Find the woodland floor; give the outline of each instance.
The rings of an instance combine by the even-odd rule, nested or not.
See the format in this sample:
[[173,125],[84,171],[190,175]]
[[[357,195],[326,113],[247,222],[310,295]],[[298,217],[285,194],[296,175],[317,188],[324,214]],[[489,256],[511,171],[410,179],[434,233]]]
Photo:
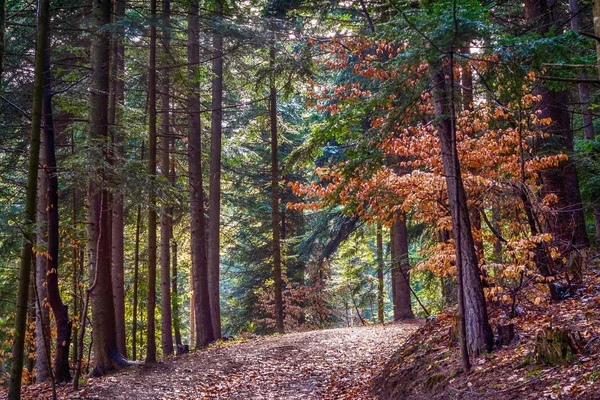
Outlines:
[[[413,322],[313,331],[258,338],[244,342],[222,345],[161,361],[151,365],[135,365],[115,374],[91,380],[77,392],[73,392],[70,385],[59,389],[59,397],[73,399],[119,400],[149,399],[371,399],[370,388],[372,378],[382,371],[385,363],[408,336],[421,326],[421,322]],[[46,398],[50,396],[49,388],[31,386],[25,389],[24,396],[30,398]]]

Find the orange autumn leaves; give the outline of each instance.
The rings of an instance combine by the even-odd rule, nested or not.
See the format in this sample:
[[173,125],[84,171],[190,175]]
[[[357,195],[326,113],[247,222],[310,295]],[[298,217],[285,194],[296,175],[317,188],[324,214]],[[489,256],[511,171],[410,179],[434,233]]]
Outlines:
[[[367,112],[370,128],[363,136],[364,144],[380,154],[379,165],[374,165],[371,157],[367,163],[348,159],[337,164],[315,169],[316,179],[309,184],[288,182],[294,193],[305,198],[303,203],[288,204],[289,208],[309,210],[333,205],[342,206],[346,213],[359,216],[366,221],[390,225],[397,210],[408,213],[413,221],[421,222],[438,231],[451,229],[444,172],[437,133],[427,64],[400,65],[386,61],[399,56],[407,49],[406,43],[399,46],[386,41],[376,42],[364,39],[336,40],[324,46],[329,54],[321,63],[328,69],[349,72],[354,79],[329,87],[312,82],[308,104],[320,112],[328,112],[327,118],[339,118],[339,114],[352,112],[369,101],[376,104]],[[545,134],[543,129],[553,123],[550,119],[539,119],[534,107],[540,98],[531,94],[535,76],[530,73],[519,88],[495,88],[515,100],[504,105],[494,100],[494,96],[477,96],[469,107],[457,105],[457,148],[470,208],[481,213],[494,214],[493,220],[507,250],[502,263],[483,262],[499,277],[516,277],[533,265],[533,249],[537,243],[549,241],[547,235],[530,236],[523,206],[522,193],[526,194],[536,209],[545,210],[554,198],[538,199],[535,195],[539,190],[539,170],[559,165],[567,157],[563,154],[538,156],[534,146]],[[437,244],[423,251],[427,257],[420,267],[442,275],[453,274],[454,245],[450,242]],[[454,71],[456,81],[460,81],[461,72],[466,68],[483,72],[495,68],[492,56],[478,61],[461,61]],[[473,230],[474,237],[490,244],[490,250],[499,238],[486,228]],[[381,94],[377,88],[385,83],[389,89],[390,78],[394,84],[393,93]]]

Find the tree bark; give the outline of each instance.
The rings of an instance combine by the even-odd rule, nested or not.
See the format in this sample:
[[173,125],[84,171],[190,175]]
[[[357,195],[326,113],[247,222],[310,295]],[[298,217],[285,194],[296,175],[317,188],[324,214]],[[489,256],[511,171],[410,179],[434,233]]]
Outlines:
[[33,103],[26,192],[23,222],[24,236],[22,240],[18,290],[15,314],[15,322],[14,337],[8,395],[10,399],[15,400],[20,398],[21,380],[23,367],[24,347],[29,290],[33,255],[33,246],[35,239],[34,228],[36,221],[36,192],[40,146],[40,133],[42,122],[42,109],[44,85],[44,57],[47,45],[49,18],[49,0],[40,0],[38,16],[38,26],[36,46],[36,55],[34,73],[34,90]]
[[209,280],[206,240],[206,226],[204,204],[202,165],[200,102],[199,92],[200,84],[196,75],[197,67],[200,60],[199,29],[199,7],[198,0],[190,0],[188,12],[188,47],[189,77],[193,90],[190,94],[187,101],[188,115],[188,154],[191,230],[192,276],[192,283],[193,289],[190,310],[190,330],[194,339],[196,348],[204,347],[216,339],[211,312]]
[[[113,197],[112,208],[111,241],[112,251],[111,255],[112,263],[112,280],[115,310],[117,337],[117,346],[122,356],[127,357],[125,317],[124,255],[124,194],[117,190]],[[111,95],[109,107],[109,122],[113,144],[113,155],[112,160],[113,164],[117,169],[122,165],[124,155],[123,132],[120,126],[122,119],[121,107],[124,101],[124,82],[125,66],[124,27],[118,26],[112,41],[111,78]],[[125,18],[126,5],[125,0],[115,0],[114,7],[114,20],[119,21]]]
[[[471,66],[468,60],[465,60],[465,62],[461,67],[461,77],[462,107],[464,111],[472,111],[474,105],[473,74]],[[475,248],[479,263],[482,263],[484,259],[484,249],[483,240],[481,235],[482,223],[480,214],[478,204],[474,204],[469,209],[472,228],[476,234],[474,237]],[[470,56],[470,45],[468,45],[463,47],[461,53],[466,56]]]
[[394,321],[400,320],[399,312],[399,308],[396,303],[398,298],[397,290],[398,280],[398,270],[395,266],[397,257],[396,252],[396,245],[395,230],[393,226],[390,228],[389,241],[390,250],[391,280],[391,285],[392,301]]
[[[161,316],[162,348],[164,356],[168,356],[174,353],[173,345],[171,297],[170,254],[172,223],[169,207],[162,205],[160,219],[161,227],[160,248],[161,278]],[[167,66],[163,68],[161,91],[161,151],[162,155],[161,166],[161,172],[164,178],[168,181],[170,180],[170,106],[170,70]],[[170,0],[163,0],[163,52],[165,56],[166,63],[170,62],[169,58],[170,50]]]
[[[437,127],[452,219],[454,240],[455,241],[459,308],[464,319],[462,340],[466,340],[467,353],[475,356],[485,351],[491,351],[493,343],[493,336],[489,323],[486,304],[481,281],[475,246],[472,234],[466,195],[462,179],[456,144],[454,91],[452,65],[452,58],[448,60],[442,60],[430,65],[433,76],[433,95],[435,115],[437,119]],[[463,366],[465,370],[469,370],[468,355],[463,350]]]
[[[542,170],[540,175],[543,186],[541,190],[541,195],[555,194],[559,200],[554,206],[558,212],[550,216],[548,222],[549,229],[554,239],[564,245],[572,245],[578,248],[584,248],[589,246],[589,241],[586,230],[583,208],[576,169],[573,161],[569,159],[560,163],[557,167]],[[573,151],[573,133],[571,128],[568,104],[568,91],[553,91],[541,85],[534,89],[534,94],[541,95],[542,99],[537,106],[540,113],[540,118],[551,118],[553,124],[543,128],[550,136],[542,141],[541,147],[543,151],[552,153],[566,151]],[[549,32],[552,27],[560,23],[555,20],[546,0],[527,0],[525,4],[526,21],[531,24],[535,24],[537,32],[543,35]]]
[[176,241],[173,241],[172,246],[172,294],[173,318],[173,322],[175,337],[175,342],[177,346],[181,346],[182,342],[181,331],[180,332],[181,323],[179,311],[178,282],[178,245]]
[[[110,221],[111,213],[108,202],[109,192],[103,187],[104,173],[101,172],[100,182],[91,181],[88,196],[88,258],[90,274],[92,316],[94,328],[92,334],[94,357],[94,368],[92,374],[95,376],[102,375],[127,365],[126,361],[118,351],[116,340],[116,325],[111,273]],[[110,22],[111,0],[94,0],[92,4],[92,37],[90,54],[92,74],[89,93],[89,135],[92,140],[106,144],[108,140],[108,95],[110,88],[109,81],[110,35],[104,28]],[[110,155],[105,151],[104,157],[108,160]]]
[[59,234],[58,193],[58,179],[55,146],[55,133],[53,119],[51,86],[50,49],[46,48],[44,60],[45,68],[45,81],[43,97],[43,103],[44,125],[43,129],[45,148],[47,187],[46,205],[47,219],[47,252],[45,277],[46,275],[47,298],[55,319],[57,333],[54,363],[54,377],[56,382],[67,382],[71,380],[69,368],[69,349],[71,337],[72,324],[69,319],[68,308],[62,301],[58,282],[59,254],[60,239]]
[[133,310],[132,333],[132,360],[137,360],[137,338],[138,316],[138,301],[139,279],[139,263],[140,241],[141,217],[141,205],[137,207],[136,225],[134,259],[134,266],[133,289]]
[[[213,332],[215,339],[219,339],[221,335],[220,306],[220,295],[219,291],[220,279],[220,209],[221,187],[221,162],[223,102],[223,37],[216,26],[213,31],[213,53],[212,72],[214,76],[212,80],[212,112],[210,165],[208,239],[208,272],[210,303]],[[223,9],[222,0],[216,0],[215,5],[215,22],[220,20]]]
[[276,329],[278,333],[284,333],[284,318],[282,288],[281,247],[280,235],[281,233],[279,203],[279,171],[278,148],[277,104],[277,90],[275,84],[275,43],[273,39],[270,46],[270,66],[272,70],[271,74],[270,91],[270,102],[269,100],[270,112],[271,148],[271,186],[272,192],[271,196],[272,218],[272,239],[273,261],[274,296]]
[[410,266],[409,259],[408,236],[406,220],[406,215],[398,210],[395,214],[395,219],[391,228],[394,232],[393,238],[394,254],[395,257],[393,261],[392,268],[397,272],[393,277],[395,280],[394,306],[395,310],[395,320],[408,319],[414,317],[411,304],[410,277]]
[[[79,318],[79,309],[78,305],[79,289],[79,281],[80,277],[79,272],[79,245],[73,245],[71,257],[72,267],[72,293],[73,319],[77,322],[73,325],[72,332],[72,341],[73,345],[72,356],[72,364],[76,366],[79,356],[78,339],[77,341],[78,333],[77,318]],[[76,232],[77,226],[77,191],[73,189],[72,198],[72,226],[73,232]],[[73,135],[72,137],[72,155],[75,153],[74,148],[75,145]]]
[[377,225],[376,237],[377,257],[377,266],[378,288],[377,296],[378,314],[378,319],[379,323],[384,324],[384,271],[383,250],[382,227],[380,222]]
[[[590,107],[590,88],[588,83],[583,82],[578,84],[579,94],[580,99],[583,124],[584,136],[585,140],[594,140],[595,135],[592,117]],[[575,31],[580,31],[581,27],[580,12],[578,4],[578,0],[569,0],[569,8],[571,16],[571,28]],[[583,80],[588,79],[587,74],[581,72],[579,78]]]
[[[147,310],[147,319],[146,323],[147,329],[146,358],[146,362],[156,362],[155,312],[156,308],[156,296],[157,236],[156,227],[157,223],[156,200],[154,193],[150,194],[150,206],[148,212],[148,287]],[[156,161],[157,144],[157,139],[156,124],[157,120],[156,101],[156,46],[157,38],[156,25],[152,24],[150,28],[150,39],[148,97],[149,113],[149,148],[148,171],[155,187],[157,160]],[[151,0],[151,19],[155,22],[157,9],[156,0]]]
[[[47,249],[46,237],[47,229],[46,197],[47,189],[47,176],[43,171],[38,174],[37,201],[37,245],[38,253],[35,260],[36,262],[35,284],[40,300],[40,305],[36,300],[35,304],[36,310],[36,382],[39,383],[45,382],[51,379],[50,367],[48,361],[48,352],[44,335],[44,332],[50,332],[49,308],[44,306],[43,300],[47,298],[46,281],[46,257],[43,252]],[[45,165],[45,152],[44,148],[45,144],[41,142],[40,165]]]

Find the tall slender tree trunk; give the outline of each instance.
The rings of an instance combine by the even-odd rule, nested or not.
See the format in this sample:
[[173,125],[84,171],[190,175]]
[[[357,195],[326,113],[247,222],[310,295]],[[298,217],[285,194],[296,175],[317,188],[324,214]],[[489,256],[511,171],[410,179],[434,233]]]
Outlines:
[[399,313],[399,308],[397,304],[398,294],[397,295],[398,275],[398,270],[396,267],[396,259],[397,261],[396,248],[395,230],[392,224],[389,236],[390,256],[391,274],[391,281],[392,305],[393,311],[394,321],[400,320]]
[[43,99],[44,127],[43,129],[45,146],[47,185],[46,205],[48,234],[47,239],[46,275],[47,298],[55,319],[57,333],[54,363],[54,377],[57,382],[66,382],[71,380],[69,368],[69,349],[71,337],[72,324],[69,319],[68,308],[61,299],[58,281],[60,239],[59,234],[58,193],[58,179],[55,146],[55,135],[52,106],[50,58],[50,49],[46,48],[44,60],[45,66],[45,81]]
[[[31,337],[30,335],[35,333],[36,309],[35,284],[36,274],[36,270],[35,265],[31,271],[31,275],[28,298],[28,309],[26,326],[28,331],[28,336]],[[35,345],[31,345],[28,343],[26,343],[27,355],[27,368],[30,382],[34,381],[33,380],[33,376],[35,365],[35,358],[36,350]]]
[[[191,0],[188,9],[188,46],[189,78],[193,89],[187,100],[188,118],[188,154],[191,230],[192,276],[192,285],[193,289],[190,307],[190,329],[196,348],[204,347],[216,339],[211,310],[211,296],[206,242],[206,228],[203,187],[200,106],[200,83],[196,74],[200,60],[199,29],[199,5],[198,0]],[[217,302],[218,300],[218,236],[217,238]],[[211,187],[214,182],[211,178]],[[211,188],[211,200],[213,194]]]
[[457,150],[455,124],[454,83],[453,79],[452,60],[451,55],[449,59],[441,60],[429,66],[433,75],[433,95],[435,115],[437,119],[438,136],[440,141],[444,171],[453,225],[453,231],[455,242],[459,308],[461,312],[462,345],[463,367],[467,371],[470,367],[468,355],[477,355],[484,351],[491,351],[493,343],[493,336],[489,323],[486,304],[482,285],[475,246],[472,234],[466,195],[463,184]]
[[[215,339],[219,339],[221,335],[220,306],[220,211],[221,185],[221,162],[223,102],[223,37],[216,26],[213,31],[213,53],[212,72],[214,76],[212,80],[212,112],[210,166],[208,240],[208,273],[210,302],[212,325]],[[222,0],[216,0],[215,5],[215,23],[220,21],[223,10]]]
[[382,225],[378,222],[376,230],[377,263],[377,268],[378,288],[377,295],[378,315],[378,319],[379,323],[384,324],[384,271],[383,248]]
[[[71,259],[72,267],[72,285],[71,289],[73,294],[72,296],[73,318],[76,322],[79,315],[78,297],[79,293],[79,245],[74,245],[72,249]],[[72,364],[75,366],[79,358],[78,337],[78,326],[75,322],[72,329],[73,346],[72,353]],[[77,210],[77,191],[73,188],[72,199],[72,226],[73,232],[77,232],[77,219],[78,215]],[[74,148],[74,139],[72,139],[72,155],[75,153]]]
[[[124,194],[117,190],[113,195],[112,210],[111,240],[112,252],[111,256],[112,262],[112,280],[115,310],[117,337],[117,346],[122,356],[127,357],[125,317],[124,250]],[[120,126],[122,122],[122,108],[124,100],[125,49],[124,42],[124,28],[119,26],[112,40],[111,79],[111,95],[109,107],[109,122],[113,144],[113,154],[112,161],[116,168],[120,167],[123,161],[124,153],[124,145],[123,130]],[[126,5],[125,0],[115,0],[113,17],[115,22],[121,21],[125,16]]]
[[12,350],[12,361],[10,374],[8,395],[11,400],[20,399],[20,393],[24,354],[24,345],[29,291],[33,253],[33,246],[35,239],[34,228],[36,221],[36,193],[40,147],[40,134],[42,123],[42,109],[44,85],[44,59],[47,46],[49,18],[49,0],[40,0],[39,4],[35,67],[34,72],[34,89],[31,130],[25,203],[25,207],[22,226],[24,230],[24,236],[22,240],[18,290],[15,314],[14,340]]
[[[578,86],[583,125],[584,137],[587,140],[594,140],[595,135],[592,117],[590,107],[590,88],[588,83],[579,83]],[[578,4],[578,0],[569,0],[569,6],[571,17],[571,26],[574,31],[580,31],[581,27],[580,12]],[[581,72],[580,77],[583,80],[587,79],[587,74]]]
[[[473,74],[470,62],[468,59],[470,55],[470,45],[468,45],[463,47],[461,53],[468,57],[461,66],[461,80],[462,102],[462,110],[472,111],[474,105]],[[469,208],[471,224],[473,230],[475,234],[474,237],[475,248],[479,263],[482,263],[484,259],[484,250],[483,239],[481,235],[482,225],[481,217],[479,209],[480,204],[476,203]]]
[[140,242],[141,216],[141,205],[137,207],[136,225],[134,259],[133,293],[133,310],[132,333],[132,358],[135,362],[137,358],[137,339],[138,317],[138,302],[139,280],[139,264]]
[[173,313],[173,322],[175,338],[175,342],[177,346],[182,346],[181,327],[181,323],[179,306],[178,287],[178,245],[176,241],[173,241],[172,246],[172,279]]
[[394,306],[396,310],[395,315],[395,320],[400,320],[414,317],[411,302],[410,273],[408,238],[408,233],[407,229],[406,216],[403,212],[399,211],[395,213],[395,219],[391,228],[394,232],[393,238],[394,254],[395,257],[393,261],[392,268],[396,270],[396,274],[392,277],[395,279],[395,291]]
[[[157,223],[156,202],[155,194],[151,192],[150,199],[150,206],[148,212],[148,287],[147,310],[147,319],[146,323],[147,327],[146,362],[156,362],[155,312],[156,308],[156,294],[157,236],[156,227]],[[157,161],[156,157],[157,147],[157,139],[156,124],[157,120],[156,101],[156,53],[157,35],[155,22],[150,28],[149,78],[148,87],[149,123],[149,148],[148,171],[154,183],[156,179]],[[156,0],[151,0],[151,17],[152,21],[156,21],[157,12]]]
[[277,92],[275,80],[275,41],[273,40],[270,47],[270,66],[272,70],[271,74],[270,91],[270,119],[271,141],[271,184],[272,194],[271,198],[272,214],[272,235],[273,263],[274,294],[275,306],[275,316],[277,332],[284,333],[284,319],[282,289],[281,247],[280,234],[281,233],[279,205],[279,171],[278,148],[277,104]]
[[[161,209],[161,235],[160,242],[161,284],[161,319],[162,345],[163,355],[166,356],[173,354],[173,346],[171,296],[170,254],[172,223],[169,207],[163,205]],[[170,114],[170,69],[164,66],[161,78],[161,112],[161,172],[164,178],[168,181],[170,180]],[[165,58],[165,63],[169,64],[170,46],[170,0],[163,0],[163,36],[162,41]]]
[[[559,211],[549,217],[548,226],[554,238],[562,247],[566,245],[573,245],[578,248],[584,248],[589,246],[577,173],[574,162],[570,159],[560,163],[557,167],[542,170],[540,175],[543,186],[541,191],[542,195],[555,194],[558,200],[553,207]],[[541,85],[534,89],[534,94],[541,95],[542,99],[537,106],[540,113],[540,118],[551,118],[552,124],[544,129],[550,136],[542,141],[542,151],[553,153],[565,151],[569,152],[573,151],[573,133],[571,128],[568,104],[568,91],[555,91]],[[546,0],[526,0],[525,5],[525,13],[526,21],[536,27],[535,31],[542,35],[550,32],[552,26],[557,26],[562,22],[556,21]]]
[[[94,355],[94,376],[102,375],[128,364],[118,350],[116,340],[115,308],[112,287],[111,269],[110,224],[111,210],[108,203],[109,192],[101,186],[105,178],[102,171],[101,182],[92,181],[89,188],[88,201],[88,257],[91,285],[90,290],[93,324],[92,336]],[[89,131],[90,139],[105,144],[109,141],[108,130],[109,75],[110,33],[103,28],[110,23],[111,0],[94,0],[92,4],[92,37],[90,54],[92,74],[89,92]],[[104,157],[108,160],[110,155],[105,151]]]
[[[37,235],[37,248],[40,250],[45,249],[36,255],[36,259],[35,288],[37,291],[40,302],[35,301],[36,313],[36,382],[39,383],[45,382],[51,379],[50,366],[48,360],[48,352],[44,332],[50,332],[49,308],[44,306],[44,299],[47,299],[46,278],[46,257],[44,253],[47,246],[46,238],[47,232],[46,196],[47,192],[47,176],[43,171],[38,174],[37,201],[37,216],[38,224],[36,233]],[[41,146],[40,161],[40,165],[46,165],[44,145],[43,140]]]
[[[175,241],[174,234],[175,225],[173,217],[173,207],[171,207],[169,213],[171,216],[171,222],[170,227],[171,229],[170,236],[172,240],[172,249],[171,253],[172,257],[172,302],[173,324],[176,346],[182,346],[181,330],[180,305],[180,301],[178,293],[178,243]],[[175,155],[177,152],[176,140],[174,136],[172,139],[172,152],[173,156],[171,160],[170,169],[170,182],[174,187],[176,180],[176,173],[175,166],[176,162]]]

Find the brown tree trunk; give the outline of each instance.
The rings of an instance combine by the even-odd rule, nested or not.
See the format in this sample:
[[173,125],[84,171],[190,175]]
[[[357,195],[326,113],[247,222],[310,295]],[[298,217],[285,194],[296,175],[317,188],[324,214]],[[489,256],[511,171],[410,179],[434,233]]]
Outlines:
[[[548,226],[555,240],[564,246],[573,245],[578,248],[584,248],[589,246],[589,241],[586,230],[583,208],[576,169],[573,161],[569,159],[560,163],[557,167],[542,170],[540,175],[543,186],[541,191],[542,195],[555,194],[559,201],[553,205],[557,212],[549,217]],[[571,128],[568,104],[568,91],[553,91],[541,85],[534,89],[534,94],[541,95],[542,99],[539,103],[540,118],[551,118],[553,124],[543,129],[551,136],[543,140],[541,147],[543,151],[554,153],[564,151],[568,152],[573,151],[573,133]],[[527,0],[525,4],[526,21],[530,24],[535,24],[537,32],[543,35],[549,32],[552,27],[560,23],[555,20],[546,0]]]
[[[147,310],[147,319],[146,323],[147,329],[146,358],[146,362],[156,362],[155,312],[156,308],[156,274],[157,256],[156,252],[157,242],[157,236],[156,227],[157,223],[156,200],[154,194],[150,194],[150,205],[148,213],[148,287]],[[156,161],[157,143],[157,139],[156,124],[157,120],[156,101],[156,46],[157,38],[156,25],[152,24],[150,28],[150,39],[148,97],[149,113],[149,150],[148,171],[153,182],[156,180],[157,160]],[[151,20],[156,21],[156,0],[151,0]]]
[[[46,257],[42,251],[36,255],[36,264],[35,283],[40,303],[35,302],[36,310],[36,382],[39,383],[45,382],[51,379],[50,367],[48,361],[48,352],[44,336],[44,332],[50,332],[49,308],[44,306],[44,299],[47,299],[46,278]],[[37,235],[37,248],[46,250],[47,246],[46,238],[47,232],[47,219],[46,206],[47,184],[47,174],[43,171],[38,174],[37,199],[37,214],[38,224],[36,233]],[[45,145],[42,140],[41,146],[40,163],[42,166],[46,164],[45,149]]]
[[284,333],[284,319],[282,289],[281,247],[280,234],[281,233],[279,205],[279,171],[278,148],[277,104],[277,90],[275,84],[274,68],[275,66],[275,44],[273,39],[270,46],[270,64],[272,71],[270,86],[270,119],[271,141],[271,186],[272,192],[271,196],[272,216],[272,235],[273,263],[274,295],[276,329],[278,333]]
[[31,129],[25,203],[22,228],[24,233],[22,241],[20,258],[18,291],[15,314],[14,339],[12,350],[12,359],[9,383],[8,396],[11,400],[15,400],[20,398],[21,381],[22,375],[27,312],[33,254],[33,245],[35,241],[34,229],[37,211],[36,204],[36,192],[39,164],[40,142],[40,132],[42,124],[42,110],[44,83],[44,57],[48,43],[49,7],[49,0],[41,0],[39,4],[38,17],[38,30],[36,40],[36,55],[34,71],[34,91],[32,112]]
[[450,60],[442,60],[430,65],[433,81],[433,96],[435,113],[437,120],[438,135],[440,142],[449,202],[453,225],[453,233],[455,241],[459,307],[464,321],[462,325],[463,349],[463,367],[466,371],[470,368],[468,354],[477,355],[485,351],[491,351],[493,343],[493,335],[489,324],[485,299],[483,291],[475,246],[472,234],[466,195],[463,184],[456,145],[454,87],[451,55]]
[[[191,233],[192,273],[192,285],[193,289],[190,307],[190,328],[196,349],[205,346],[216,339],[211,316],[209,269],[207,257],[206,236],[206,227],[204,203],[201,149],[200,100],[199,94],[200,86],[196,73],[199,60],[199,7],[198,0],[190,0],[188,12],[188,49],[189,75],[190,82],[193,86],[193,90],[187,99],[188,117],[188,151]],[[218,255],[218,241],[217,243],[217,257]],[[218,258],[217,260],[217,273],[218,271]],[[211,199],[213,193],[211,188]]]
[[390,229],[389,241],[390,251],[391,278],[392,305],[394,320],[396,321],[400,319],[399,314],[399,308],[396,303],[398,298],[397,290],[398,280],[398,270],[395,266],[397,257],[396,253],[396,247],[395,230],[393,226]]
[[58,284],[59,254],[60,239],[59,234],[58,191],[58,180],[55,147],[55,135],[53,119],[51,91],[50,51],[47,47],[45,57],[45,82],[43,100],[44,126],[43,130],[45,147],[47,186],[46,205],[48,234],[47,239],[46,276],[47,298],[55,319],[57,333],[54,363],[54,377],[56,382],[66,382],[71,380],[69,368],[69,350],[72,325],[68,313],[68,308],[62,301]]
[[132,360],[137,360],[137,339],[138,317],[138,301],[139,279],[139,263],[140,241],[141,217],[141,208],[139,205],[137,209],[136,224],[134,259],[133,293],[133,310],[132,333]]
[[379,323],[384,324],[384,269],[383,250],[382,227],[380,222],[377,225],[376,237],[377,257],[377,266],[378,288],[377,296],[378,314],[378,319]]
[[[102,188],[99,183],[91,181],[88,196],[88,258],[90,274],[92,315],[94,328],[92,334],[94,357],[94,365],[93,376],[102,375],[126,365],[126,361],[118,351],[116,340],[116,325],[111,273],[110,223],[111,211],[108,202],[108,191]],[[89,92],[89,134],[91,139],[102,142],[108,142],[108,113],[109,73],[110,33],[103,28],[110,23],[111,0],[94,0],[92,4],[92,25],[93,33],[90,52],[92,75]],[[105,151],[105,156],[108,160],[109,156]],[[100,179],[104,180],[103,172]]]
[[[173,346],[171,296],[170,256],[171,226],[171,219],[169,207],[163,205],[161,209],[160,221],[161,225],[160,248],[161,278],[161,318],[162,348],[164,356],[168,356],[174,353]],[[162,155],[161,166],[161,172],[164,178],[168,181],[170,180],[170,117],[170,68],[164,67],[161,81],[161,151]],[[170,0],[163,0],[163,36],[162,41],[165,58],[165,62],[169,64],[170,46]]]
[[[581,111],[582,117],[584,136],[585,140],[594,140],[595,135],[592,117],[590,107],[590,88],[588,83],[579,83],[578,85]],[[581,27],[580,12],[578,4],[578,0],[569,0],[569,6],[571,17],[571,28],[575,31],[580,31]],[[583,80],[587,79],[587,74],[581,73],[579,77]]]
[[[80,277],[79,272],[79,246],[74,245],[72,251],[71,257],[72,261],[72,303],[73,309],[72,314],[75,321],[79,318],[79,308],[78,304],[79,292],[79,281]],[[72,364],[76,366],[79,356],[78,339],[78,328],[77,323],[73,325],[72,338],[73,347],[72,352]],[[73,232],[76,232],[77,226],[77,191],[73,189],[72,198],[72,225]],[[74,140],[72,140],[72,154],[74,154]]]
[[[118,191],[114,193],[112,205],[111,243],[112,249],[111,257],[112,263],[112,280],[115,310],[117,337],[117,346],[122,356],[127,357],[125,318],[124,256],[124,195]],[[125,72],[124,47],[124,28],[120,26],[113,37],[112,42],[111,77],[111,95],[109,107],[109,123],[113,144],[113,154],[112,161],[116,168],[120,166],[124,157],[123,132],[120,126],[122,119],[121,107],[124,101],[124,76]],[[115,0],[114,7],[114,21],[121,21],[125,16],[126,7],[125,0]]]
[[180,312],[179,308],[178,285],[178,245],[176,241],[173,241],[172,246],[172,276],[173,316],[173,322],[175,337],[175,342],[177,346],[182,346],[182,340],[180,328],[181,327]]
[[408,236],[406,220],[406,215],[398,210],[395,214],[395,219],[391,228],[394,232],[393,236],[394,256],[392,267],[397,273],[393,277],[395,280],[394,306],[395,310],[395,320],[400,320],[414,317],[411,302],[410,277],[410,266],[409,259]]
[[[220,306],[220,295],[219,291],[220,279],[220,210],[221,188],[221,162],[223,102],[223,37],[216,26],[213,32],[213,53],[212,72],[214,76],[212,80],[212,109],[210,167],[208,238],[208,273],[210,302],[212,325],[215,339],[219,339],[221,335]],[[223,9],[222,0],[216,0],[214,16],[220,19]]]

